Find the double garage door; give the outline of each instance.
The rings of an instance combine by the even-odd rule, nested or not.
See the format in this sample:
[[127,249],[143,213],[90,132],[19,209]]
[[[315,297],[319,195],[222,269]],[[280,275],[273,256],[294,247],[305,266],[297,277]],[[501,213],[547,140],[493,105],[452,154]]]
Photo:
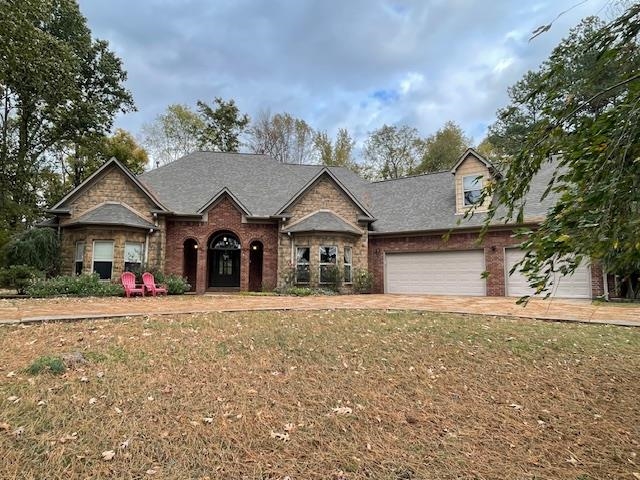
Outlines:
[[[386,293],[428,294],[435,295],[458,295],[481,296],[486,295],[486,280],[482,278],[482,273],[485,269],[484,250],[479,250],[458,251],[407,253],[387,253],[385,257],[384,276]],[[562,277],[557,281],[553,295],[557,297],[572,298],[591,298],[590,272],[588,266],[581,266],[571,277]],[[507,295],[517,297],[533,294],[523,275],[517,272],[510,276],[508,273],[513,265],[522,258],[523,252],[516,248],[505,249],[505,283]]]
[[385,293],[405,293],[447,295],[461,295],[484,296],[486,292],[486,281],[480,276],[485,269],[484,254],[482,250],[416,253],[386,253],[385,258]]

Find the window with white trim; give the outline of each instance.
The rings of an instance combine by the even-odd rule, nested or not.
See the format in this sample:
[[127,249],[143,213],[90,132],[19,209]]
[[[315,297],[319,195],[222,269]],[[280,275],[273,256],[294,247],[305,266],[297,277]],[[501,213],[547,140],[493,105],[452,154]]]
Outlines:
[[344,248],[343,257],[344,277],[343,279],[344,283],[348,284],[352,283],[352,246],[345,246]]
[[81,275],[83,270],[84,265],[85,241],[77,241],[75,247],[74,270],[75,275]]
[[93,260],[92,271],[98,273],[100,279],[107,280],[111,280],[113,265],[113,253],[114,241],[94,241],[93,246]]
[[483,176],[476,174],[463,177],[463,191],[464,205],[465,207],[472,206],[476,204],[480,201],[481,196],[483,187]]
[[136,242],[125,242],[124,259],[124,271],[131,272],[136,272],[140,270],[142,265],[143,259],[144,247],[142,243]]
[[308,284],[310,281],[310,247],[296,247],[296,283]]
[[319,275],[320,283],[327,283],[331,282],[330,274],[329,273],[331,268],[337,264],[337,246],[319,246]]

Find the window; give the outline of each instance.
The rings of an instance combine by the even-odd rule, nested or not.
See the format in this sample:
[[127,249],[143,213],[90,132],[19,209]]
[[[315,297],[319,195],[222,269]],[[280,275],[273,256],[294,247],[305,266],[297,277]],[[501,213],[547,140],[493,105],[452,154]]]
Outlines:
[[74,269],[75,275],[81,275],[83,268],[84,264],[85,242],[83,241],[76,242],[75,254],[74,265]]
[[127,242],[125,243],[124,260],[124,271],[131,272],[139,271],[141,269],[143,258],[143,243]]
[[296,247],[296,283],[309,283],[310,279],[310,247]]
[[320,283],[329,283],[331,280],[330,275],[330,271],[331,267],[335,266],[337,262],[337,246],[320,246],[319,250],[320,260]]
[[112,274],[113,256],[113,249],[114,241],[94,241],[93,248],[93,271],[98,273],[100,279],[104,279],[106,280],[111,279]]
[[344,283],[352,283],[352,247],[346,245],[344,248],[344,280],[343,278]]
[[463,184],[464,206],[471,206],[476,204],[480,199],[482,191],[483,185],[483,178],[478,175],[463,176]]

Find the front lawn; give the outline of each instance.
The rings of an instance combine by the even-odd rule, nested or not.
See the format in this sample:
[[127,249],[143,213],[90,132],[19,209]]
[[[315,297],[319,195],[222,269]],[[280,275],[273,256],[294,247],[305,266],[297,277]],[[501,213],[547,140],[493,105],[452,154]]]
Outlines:
[[[587,479],[640,477],[640,407],[640,329],[447,314],[322,311],[186,315],[0,328],[0,479],[114,478],[125,479],[395,479]],[[75,362],[61,375],[58,359],[76,351]]]

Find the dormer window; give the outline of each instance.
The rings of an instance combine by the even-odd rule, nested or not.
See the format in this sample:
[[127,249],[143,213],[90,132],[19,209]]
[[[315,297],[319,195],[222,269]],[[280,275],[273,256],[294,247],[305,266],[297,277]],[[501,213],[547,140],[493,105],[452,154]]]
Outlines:
[[463,177],[463,190],[464,206],[467,207],[473,206],[479,202],[482,194],[483,184],[483,177],[478,175],[468,175]]

